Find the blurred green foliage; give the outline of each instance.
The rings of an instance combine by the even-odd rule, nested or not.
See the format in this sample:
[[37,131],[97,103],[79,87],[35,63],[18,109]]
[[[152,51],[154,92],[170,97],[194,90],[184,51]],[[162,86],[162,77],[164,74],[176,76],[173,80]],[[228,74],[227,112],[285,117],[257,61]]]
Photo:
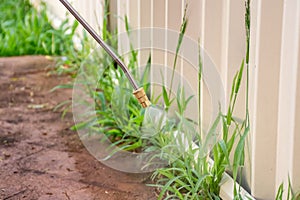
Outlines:
[[48,18],[46,11],[46,6],[43,2],[40,5],[39,11],[32,6],[28,0],[1,0],[0,5],[0,56],[6,56],[29,55],[37,54],[48,55],[61,55],[63,52],[67,52],[74,48],[73,39],[78,23],[74,23],[71,27],[68,23],[68,20],[63,21],[59,27],[55,29]]

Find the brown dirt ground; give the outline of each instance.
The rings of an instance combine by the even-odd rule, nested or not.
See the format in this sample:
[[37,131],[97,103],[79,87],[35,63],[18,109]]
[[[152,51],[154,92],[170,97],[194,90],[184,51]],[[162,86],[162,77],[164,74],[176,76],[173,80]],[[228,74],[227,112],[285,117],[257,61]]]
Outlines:
[[71,98],[71,90],[60,90],[50,93],[50,89],[59,84],[65,83],[70,79],[61,76],[51,75],[48,70],[53,63],[42,56],[26,56],[22,57],[0,58],[0,199],[6,200],[11,199],[24,199],[83,200],[93,199],[118,200],[143,200],[156,199],[154,189],[144,185],[148,175],[128,174],[116,171],[103,165],[88,153],[81,143],[76,132],[72,132],[69,128],[72,124],[72,116],[70,112],[62,121],[60,112],[53,112],[53,108],[60,102]]

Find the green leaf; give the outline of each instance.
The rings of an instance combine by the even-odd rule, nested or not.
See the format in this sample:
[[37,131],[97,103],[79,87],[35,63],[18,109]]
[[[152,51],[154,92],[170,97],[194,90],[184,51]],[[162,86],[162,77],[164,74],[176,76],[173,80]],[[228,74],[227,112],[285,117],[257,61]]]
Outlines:
[[203,147],[206,148],[209,144],[209,143],[212,139],[216,138],[217,130],[217,128],[219,124],[221,116],[221,113],[219,113],[212,126],[209,130],[204,142]]
[[163,86],[162,89],[163,89],[162,93],[164,101],[165,104],[167,108],[169,107],[170,103],[169,97],[166,90],[165,86]]
[[241,83],[243,73],[244,65],[244,60],[243,58],[242,62],[238,75],[237,80],[236,78],[235,89],[235,93],[237,94],[239,90]]
[[282,200],[283,198],[283,183],[281,183],[277,191],[277,193],[275,199],[276,200]]
[[[148,58],[146,66],[141,78],[141,81],[140,81],[142,85],[147,85],[147,84],[149,81],[150,74],[151,64],[151,53]],[[145,91],[147,91],[146,89]]]
[[238,171],[241,166],[243,165],[242,160],[243,162],[244,152],[245,141],[249,132],[249,128],[248,126],[245,130],[238,143],[234,153],[233,168],[233,176],[234,180],[236,180]]
[[127,15],[124,16],[125,24],[125,28],[127,33],[130,33],[130,28]]
[[127,151],[135,150],[136,149],[142,146],[142,140],[141,139],[136,142],[135,143],[124,146],[124,149],[123,147],[121,148]]
[[62,84],[57,86],[56,86],[49,91],[52,92],[53,92],[58,89],[72,89],[73,88],[73,84]]
[[221,140],[219,143],[220,147],[222,151],[225,156],[226,161],[229,166],[230,164],[229,153],[225,142],[223,141],[225,140]]

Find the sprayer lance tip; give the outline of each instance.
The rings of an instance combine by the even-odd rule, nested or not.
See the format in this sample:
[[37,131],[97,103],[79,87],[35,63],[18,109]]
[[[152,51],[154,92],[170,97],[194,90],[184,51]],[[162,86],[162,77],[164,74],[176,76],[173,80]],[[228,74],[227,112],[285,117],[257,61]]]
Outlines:
[[144,108],[145,108],[151,105],[151,103],[148,98],[143,88],[140,88],[136,90],[133,93],[134,95],[142,106]]

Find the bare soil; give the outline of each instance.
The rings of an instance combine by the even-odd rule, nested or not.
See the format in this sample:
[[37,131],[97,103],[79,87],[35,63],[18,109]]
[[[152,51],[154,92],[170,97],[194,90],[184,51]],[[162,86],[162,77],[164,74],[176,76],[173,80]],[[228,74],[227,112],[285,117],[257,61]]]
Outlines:
[[111,169],[103,165],[88,153],[81,143],[77,134],[69,129],[72,125],[72,114],[68,113],[63,120],[60,112],[54,112],[53,108],[60,102],[70,99],[72,91],[67,89],[48,92],[55,86],[69,81],[68,77],[59,76],[49,73],[49,69],[54,63],[41,56],[26,56],[22,57],[0,58],[0,199],[6,200],[11,199],[76,200],[102,199],[109,200],[143,200],[156,199],[154,189],[146,186],[149,174],[128,174]]

